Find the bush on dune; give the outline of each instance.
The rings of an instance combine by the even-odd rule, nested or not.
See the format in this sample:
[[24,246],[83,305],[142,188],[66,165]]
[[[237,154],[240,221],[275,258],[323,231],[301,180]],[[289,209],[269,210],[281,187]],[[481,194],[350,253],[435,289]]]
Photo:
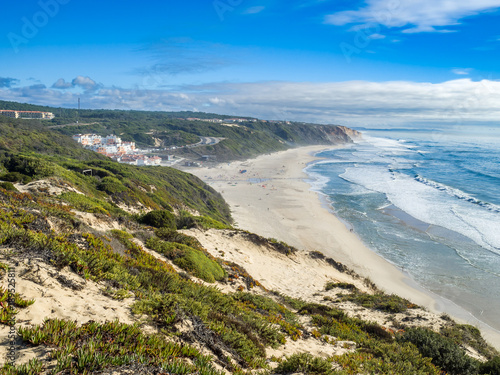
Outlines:
[[156,211],[151,211],[139,218],[139,222],[143,224],[149,225],[158,228],[162,228],[164,227],[172,229],[177,229],[176,224],[175,216],[170,212],[166,210],[154,210]]
[[458,375],[477,374],[479,363],[466,355],[465,351],[450,339],[428,329],[420,328],[414,328],[408,330],[398,338],[398,342],[409,342],[416,346],[422,355],[422,356],[432,358],[432,363],[449,373]]

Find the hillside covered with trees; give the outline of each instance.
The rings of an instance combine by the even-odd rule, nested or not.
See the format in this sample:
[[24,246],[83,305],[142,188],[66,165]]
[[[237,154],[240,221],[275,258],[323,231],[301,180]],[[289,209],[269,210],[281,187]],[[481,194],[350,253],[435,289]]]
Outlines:
[[[238,159],[243,159],[265,153],[284,150],[291,147],[318,144],[330,144],[352,142],[351,136],[356,136],[357,132],[338,126],[275,121],[268,121],[242,117],[238,117],[241,121],[228,125],[223,122],[233,117],[228,116],[197,112],[165,112],[106,110],[81,110],[46,107],[0,101],[0,109],[36,110],[53,112],[56,117],[49,121],[30,120],[65,135],[92,133],[102,135],[117,134],[125,141],[135,141],[139,147],[152,148],[158,154],[167,153],[195,159],[202,154],[214,156],[218,161],[228,161]],[[173,146],[179,147],[200,142],[200,137],[209,137],[224,138],[221,142],[214,145],[208,145],[199,149],[181,148],[174,151],[164,149]],[[222,123],[217,123],[202,121],[209,119],[221,119]]]

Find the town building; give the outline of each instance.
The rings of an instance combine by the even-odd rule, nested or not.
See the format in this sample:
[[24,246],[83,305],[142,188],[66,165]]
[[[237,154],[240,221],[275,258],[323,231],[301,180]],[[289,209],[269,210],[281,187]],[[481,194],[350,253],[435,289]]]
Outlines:
[[135,165],[160,165],[163,159],[157,156],[149,157],[142,154],[140,150],[136,148],[135,142],[124,142],[121,138],[114,135],[109,135],[104,137],[94,134],[78,134],[71,137],[77,142],[81,144],[86,148],[109,157],[121,163],[125,163]]

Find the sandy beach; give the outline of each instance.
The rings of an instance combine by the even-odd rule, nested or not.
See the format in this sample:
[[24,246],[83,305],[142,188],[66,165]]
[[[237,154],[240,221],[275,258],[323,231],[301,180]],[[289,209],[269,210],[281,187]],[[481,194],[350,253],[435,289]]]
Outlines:
[[402,296],[435,313],[446,312],[460,321],[480,327],[486,339],[494,345],[500,347],[500,334],[484,326],[465,311],[442,298],[421,288],[400,270],[364,245],[354,232],[347,228],[329,209],[327,205],[316,192],[310,190],[311,186],[305,181],[308,177],[303,170],[311,162],[318,159],[315,154],[332,146],[309,146],[261,156],[247,161],[223,164],[210,168],[189,168],[187,171],[196,175],[222,194],[231,207],[236,226],[269,238],[275,238],[303,250],[317,250],[349,267],[361,275],[370,279],[382,290]]

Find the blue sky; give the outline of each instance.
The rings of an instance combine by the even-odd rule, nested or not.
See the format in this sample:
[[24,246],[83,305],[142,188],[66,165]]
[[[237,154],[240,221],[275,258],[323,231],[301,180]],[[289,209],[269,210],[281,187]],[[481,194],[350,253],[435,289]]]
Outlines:
[[457,124],[497,121],[500,114],[500,29],[496,26],[500,19],[500,0],[477,0],[470,4],[456,0],[380,0],[350,1],[309,0],[299,1],[217,0],[118,2],[86,0],[24,0],[3,3],[0,30],[0,99],[68,107],[75,107],[79,96],[85,108],[108,108],[158,110],[192,110],[253,116],[261,118],[337,123],[349,126],[415,125],[444,123]]

